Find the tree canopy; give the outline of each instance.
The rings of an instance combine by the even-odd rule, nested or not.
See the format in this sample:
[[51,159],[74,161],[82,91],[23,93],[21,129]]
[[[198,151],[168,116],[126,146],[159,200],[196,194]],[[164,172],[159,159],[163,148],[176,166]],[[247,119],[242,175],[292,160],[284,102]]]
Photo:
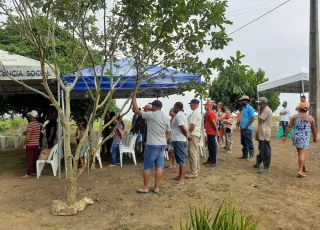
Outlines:
[[[72,36],[67,30],[57,25],[56,28],[56,44],[55,48],[57,52],[57,62],[60,68],[61,75],[68,74],[74,74],[77,70],[76,64],[71,61],[82,58],[86,51],[85,45],[78,41],[72,41]],[[34,109],[38,111],[41,114],[46,114],[50,105],[50,100],[47,99],[40,95],[35,94],[23,95],[15,94],[17,95],[0,95],[0,116],[7,114],[13,115],[17,114],[21,114],[22,116],[26,116],[27,112]],[[5,26],[0,28],[0,49],[16,54],[37,60],[39,59],[39,55],[30,40],[23,36],[13,21],[7,20]],[[89,117],[90,113],[92,110],[92,100],[88,99],[80,99],[78,100],[72,100],[71,104],[72,108],[71,109],[73,118],[77,118],[83,116]],[[110,111],[118,112],[119,111],[114,100],[112,100],[109,107]],[[37,20],[38,24],[44,28],[49,28],[44,25],[44,18],[40,16]],[[89,60],[84,61],[84,67],[91,67]],[[54,59],[52,52],[48,57],[49,61],[53,63]],[[93,51],[96,59],[102,58],[101,57],[98,52]],[[98,115],[102,114],[103,110],[99,109]],[[76,55],[77,56],[71,59],[72,55]],[[74,49],[78,49],[76,53]]]
[[[212,84],[210,88],[209,93],[210,97],[217,103],[221,101],[222,102],[230,107],[234,111],[239,110],[241,106],[239,102],[239,98],[243,95],[249,96],[252,104],[256,109],[258,104],[254,102],[257,100],[257,85],[268,81],[263,70],[259,69],[255,71],[247,66],[242,64],[242,59],[245,57],[238,51],[235,57],[230,57],[230,59],[226,61],[226,65],[219,69],[219,73],[217,78],[213,80]],[[259,96],[264,96],[268,98],[270,107],[274,112],[278,107],[280,103],[279,93],[264,93]]]

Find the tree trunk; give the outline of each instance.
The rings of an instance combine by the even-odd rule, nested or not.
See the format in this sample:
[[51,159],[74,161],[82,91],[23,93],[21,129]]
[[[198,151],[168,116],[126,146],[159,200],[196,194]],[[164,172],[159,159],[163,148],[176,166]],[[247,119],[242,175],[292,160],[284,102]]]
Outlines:
[[74,203],[76,202],[77,192],[77,186],[78,182],[76,178],[77,177],[74,177],[69,179],[69,186],[67,196],[68,203],[69,205]]

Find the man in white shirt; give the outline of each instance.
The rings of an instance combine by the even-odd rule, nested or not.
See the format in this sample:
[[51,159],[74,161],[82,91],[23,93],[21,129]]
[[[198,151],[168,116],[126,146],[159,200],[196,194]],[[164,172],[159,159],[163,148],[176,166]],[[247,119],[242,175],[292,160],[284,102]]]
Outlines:
[[173,179],[179,181],[174,185],[179,186],[180,186],[184,185],[184,181],[186,172],[186,158],[187,144],[187,140],[190,138],[188,129],[187,128],[188,123],[187,118],[184,112],[183,111],[183,105],[181,102],[177,102],[174,106],[174,111],[176,115],[172,123],[171,139],[174,151],[177,164],[179,164],[179,175]]
[[290,119],[290,110],[287,106],[287,102],[283,102],[282,107],[283,105],[283,108],[280,113],[281,118],[281,122],[283,129],[283,133],[285,133],[287,127]]
[[201,126],[202,118],[201,113],[200,113],[198,108],[200,103],[200,101],[196,99],[194,99],[189,103],[192,111],[193,111],[188,118],[188,121],[190,137],[188,141],[188,160],[190,168],[190,174],[186,175],[186,178],[194,178],[198,177],[198,175],[200,168],[200,153],[199,148],[201,132]]
[[137,193],[141,194],[145,194],[149,193],[149,180],[151,175],[151,171],[154,165],[156,166],[155,185],[152,193],[159,193],[160,185],[161,180],[164,166],[164,154],[167,143],[167,141],[170,137],[170,122],[168,117],[161,111],[162,105],[161,101],[156,100],[151,103],[152,111],[147,112],[139,110],[135,94],[133,94],[132,97],[133,110],[135,114],[142,117],[147,123],[147,141],[146,146],[144,152],[144,171],[143,173],[144,185],[143,189],[138,190]]

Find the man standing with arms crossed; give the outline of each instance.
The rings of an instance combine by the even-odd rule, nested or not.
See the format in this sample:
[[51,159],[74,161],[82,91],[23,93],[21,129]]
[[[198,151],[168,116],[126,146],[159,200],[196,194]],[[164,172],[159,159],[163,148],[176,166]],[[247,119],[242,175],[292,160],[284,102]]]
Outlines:
[[184,185],[184,181],[186,172],[186,160],[187,142],[190,137],[189,130],[188,132],[187,125],[188,123],[187,118],[183,111],[183,104],[180,102],[176,102],[174,106],[174,111],[176,114],[175,118],[173,120],[172,125],[171,140],[177,164],[179,164],[179,175],[173,179],[179,181],[174,185],[179,186],[180,186]]
[[188,160],[190,168],[190,174],[186,175],[186,178],[194,178],[198,177],[198,174],[200,170],[200,155],[199,148],[201,132],[201,126],[202,118],[201,113],[200,113],[198,108],[200,103],[200,101],[196,99],[194,99],[189,103],[192,111],[193,111],[188,118],[189,129],[190,137],[188,141]]
[[[242,150],[243,155],[239,158],[242,159],[248,159],[248,161],[253,161],[254,159],[254,148],[252,140],[252,136],[253,126],[252,124],[255,118],[254,112],[255,112],[253,108],[249,103],[250,101],[249,97],[244,95],[238,100],[240,100],[243,107],[242,109],[241,116],[240,124],[241,134],[241,143],[243,147]],[[248,157],[248,152],[249,154],[249,160]]]
[[132,98],[133,108],[134,113],[146,120],[147,124],[147,141],[146,146],[144,152],[144,171],[143,173],[144,185],[143,189],[140,189],[136,192],[140,194],[145,194],[149,193],[149,182],[152,168],[153,168],[154,163],[156,167],[155,184],[153,191],[153,193],[159,193],[160,189],[160,184],[162,177],[164,165],[164,153],[167,143],[167,141],[170,137],[170,122],[168,117],[161,111],[162,105],[161,101],[156,100],[151,103],[152,107],[152,111],[146,112],[140,111],[137,102],[135,94],[132,94]]
[[268,173],[270,169],[269,169],[271,161],[271,151],[270,140],[271,136],[272,114],[272,110],[269,108],[268,103],[268,99],[264,97],[260,97],[258,101],[260,110],[258,116],[258,123],[259,121],[258,127],[256,131],[256,138],[259,142],[259,155],[257,155],[257,160],[255,165],[254,166],[255,168],[259,168],[261,163],[263,162],[264,167],[263,169],[258,171],[260,173]]
[[205,127],[207,135],[208,148],[209,152],[209,156],[208,161],[203,164],[207,166],[208,167],[215,167],[216,165],[217,158],[217,154],[216,137],[218,129],[217,124],[217,117],[213,110],[213,106],[214,106],[213,102],[209,101],[205,104],[206,114],[206,118]]

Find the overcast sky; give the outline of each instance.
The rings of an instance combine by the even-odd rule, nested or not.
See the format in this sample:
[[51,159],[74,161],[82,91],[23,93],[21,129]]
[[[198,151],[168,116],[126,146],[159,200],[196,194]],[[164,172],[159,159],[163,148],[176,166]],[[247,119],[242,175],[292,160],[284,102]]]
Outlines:
[[[245,55],[244,63],[255,69],[261,68],[266,71],[266,76],[272,80],[298,73],[301,67],[308,67],[309,17],[309,1],[303,0],[292,0],[292,1],[247,27],[232,35],[233,40],[223,51],[214,51],[206,50],[200,57],[204,60],[217,57],[227,58],[234,55],[238,49]],[[227,16],[234,24],[227,27],[228,34],[273,8],[273,7],[286,1],[284,0],[228,0],[229,4]],[[187,104],[194,96],[191,92],[184,96],[170,96],[168,100],[165,98],[161,99],[164,105],[163,110],[167,112],[172,107],[174,102],[179,101],[184,103],[187,114],[191,111]],[[299,95],[295,94],[281,94],[281,101],[286,100],[293,112],[294,108],[299,101]],[[138,103],[143,106],[154,99],[139,99]],[[117,100],[117,105],[121,106],[124,100]],[[133,114],[128,114],[126,118],[131,118]],[[241,10],[248,7],[250,9]]]
[[[212,51],[208,49],[203,52],[199,57],[203,60],[218,57],[227,58],[234,55],[238,49],[245,55],[244,64],[248,65],[256,70],[261,67],[266,73],[267,78],[274,80],[299,73],[301,67],[308,67],[309,60],[309,1],[303,0],[291,0],[291,1],[268,15],[230,36],[234,39],[223,51]],[[276,6],[287,0],[228,0],[227,18],[233,21],[233,25],[227,27],[227,32],[230,33],[256,18],[260,16]],[[160,99],[164,105],[163,109],[167,114],[175,102],[180,101],[184,103],[186,113],[189,114],[190,110],[188,103],[194,96],[192,93],[188,93],[184,96],[172,96]],[[288,100],[288,105],[293,112],[296,105],[299,101],[299,95],[295,94],[281,94],[281,101]],[[137,103],[142,107],[154,99],[139,99]],[[124,100],[117,100],[118,107],[122,106]],[[131,118],[133,113],[129,113],[125,118]],[[103,19],[101,14],[98,19],[102,23]],[[113,2],[113,0],[108,0],[109,4]],[[0,19],[3,20],[3,15]]]

